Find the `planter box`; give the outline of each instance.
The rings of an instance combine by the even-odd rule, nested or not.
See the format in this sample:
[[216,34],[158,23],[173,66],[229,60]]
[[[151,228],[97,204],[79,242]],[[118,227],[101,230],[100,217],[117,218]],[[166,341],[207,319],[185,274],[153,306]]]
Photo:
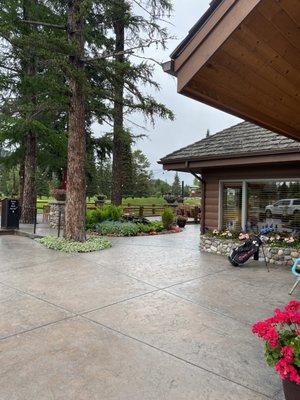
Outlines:
[[[200,241],[200,250],[205,252],[219,254],[226,256],[230,255],[233,248],[240,246],[244,242],[239,240],[227,239],[221,239],[206,235],[202,235]],[[300,257],[300,249],[296,248],[278,247],[271,247],[266,244],[265,249],[267,260],[270,264],[272,264],[291,267],[295,259]],[[260,257],[262,254],[260,251]]]

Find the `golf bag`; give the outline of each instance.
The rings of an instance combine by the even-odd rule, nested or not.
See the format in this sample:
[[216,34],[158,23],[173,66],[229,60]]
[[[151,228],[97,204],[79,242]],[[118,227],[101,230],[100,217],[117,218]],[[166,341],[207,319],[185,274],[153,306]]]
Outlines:
[[259,259],[259,249],[262,243],[260,237],[256,237],[252,239],[249,239],[242,245],[234,249],[233,250],[231,254],[228,258],[230,263],[234,266],[236,267],[243,264],[247,261],[253,256],[255,261]]
[[273,230],[270,228],[266,228],[261,231],[259,235],[257,235],[250,239],[246,240],[244,244],[236,248],[234,248],[232,252],[228,258],[229,262],[234,266],[237,267],[243,264],[247,261],[252,257],[254,257],[254,260],[259,260],[259,253],[260,249],[263,245],[263,236],[271,232]]

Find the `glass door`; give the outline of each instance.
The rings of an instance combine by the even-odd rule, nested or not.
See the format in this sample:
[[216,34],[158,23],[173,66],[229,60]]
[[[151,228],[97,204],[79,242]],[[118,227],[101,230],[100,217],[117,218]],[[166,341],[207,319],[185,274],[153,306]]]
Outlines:
[[237,182],[229,183],[225,182],[227,183],[223,183],[222,204],[222,229],[227,229],[231,231],[240,231],[242,226],[242,200],[243,186],[242,182]]

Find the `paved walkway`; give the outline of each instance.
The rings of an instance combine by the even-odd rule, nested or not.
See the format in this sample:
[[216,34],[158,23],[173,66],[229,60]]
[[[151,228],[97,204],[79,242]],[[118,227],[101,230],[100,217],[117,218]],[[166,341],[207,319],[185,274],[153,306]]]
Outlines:
[[[269,275],[261,264],[253,263],[242,269],[233,269],[223,257],[199,253],[198,248],[198,226],[188,226],[185,232],[174,235],[115,239],[113,248],[97,253],[70,256],[45,249],[31,239],[15,236],[0,236],[0,400],[235,400],[282,399],[280,382],[273,372],[265,366],[260,343],[251,334],[249,325],[258,319],[269,316],[275,307],[284,305],[290,298],[287,293],[293,282],[290,273],[282,268],[273,268]],[[299,290],[294,296],[299,298]]]

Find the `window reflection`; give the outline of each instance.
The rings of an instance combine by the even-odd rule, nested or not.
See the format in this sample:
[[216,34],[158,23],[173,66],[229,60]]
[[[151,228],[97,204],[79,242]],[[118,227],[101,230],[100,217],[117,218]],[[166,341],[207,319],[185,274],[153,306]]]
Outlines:
[[260,230],[264,225],[273,226],[276,231],[298,232],[300,229],[300,182],[294,181],[273,181],[269,182],[252,182],[247,184],[247,230]]

